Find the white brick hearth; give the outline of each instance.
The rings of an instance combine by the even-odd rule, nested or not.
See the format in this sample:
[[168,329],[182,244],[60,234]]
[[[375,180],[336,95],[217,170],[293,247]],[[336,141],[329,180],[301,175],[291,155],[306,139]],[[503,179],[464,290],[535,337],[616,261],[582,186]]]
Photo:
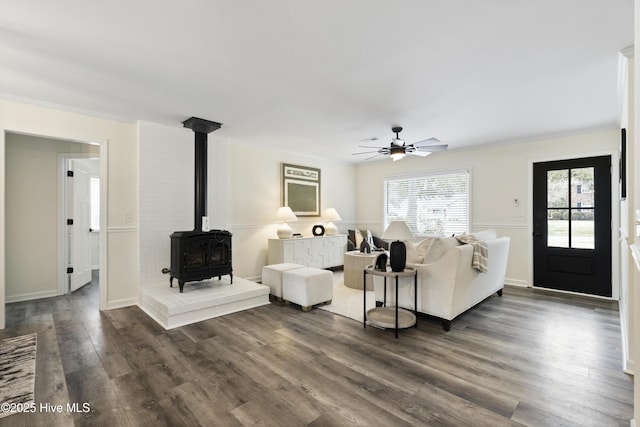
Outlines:
[[170,329],[216,317],[264,305],[269,304],[269,287],[238,277],[233,277],[233,284],[230,284],[230,276],[224,276],[219,281],[217,277],[209,281],[189,282],[184,286],[184,292],[180,294],[177,280],[174,280],[174,285],[170,288],[168,278],[165,283],[141,287],[139,291],[138,305],[146,313],[166,329]]

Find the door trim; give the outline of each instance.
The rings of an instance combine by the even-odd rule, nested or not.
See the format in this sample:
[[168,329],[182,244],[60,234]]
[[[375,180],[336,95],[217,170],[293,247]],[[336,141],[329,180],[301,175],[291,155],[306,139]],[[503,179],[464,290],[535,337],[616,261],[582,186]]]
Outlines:
[[[600,298],[611,300],[619,300],[620,294],[620,276],[619,272],[620,254],[619,242],[620,234],[620,224],[619,215],[620,209],[619,170],[617,166],[619,161],[619,153],[616,151],[597,151],[593,152],[585,152],[577,154],[568,154],[541,158],[529,159],[527,167],[527,198],[528,202],[527,241],[527,257],[528,261],[527,266],[528,287],[547,291],[581,295],[589,297]],[[562,160],[570,160],[575,158],[594,157],[599,156],[611,156],[611,213],[612,217],[611,242],[611,267],[612,295],[610,298],[580,293],[550,289],[534,286],[533,272],[533,219],[531,214],[533,205],[533,167],[534,163],[548,162]]]

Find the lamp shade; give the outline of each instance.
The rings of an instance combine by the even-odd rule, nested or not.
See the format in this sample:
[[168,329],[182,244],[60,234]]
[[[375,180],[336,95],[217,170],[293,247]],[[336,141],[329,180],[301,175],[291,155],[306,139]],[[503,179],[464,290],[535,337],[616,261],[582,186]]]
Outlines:
[[404,221],[395,220],[397,221],[391,221],[381,237],[385,240],[405,240],[412,239],[413,235],[408,227]]
[[341,221],[341,218],[335,208],[330,208],[326,209],[323,215],[323,219],[329,221]]
[[296,221],[297,219],[296,215],[293,212],[290,207],[286,206],[284,207],[280,207],[277,211],[276,216],[276,220],[285,222],[292,221]]

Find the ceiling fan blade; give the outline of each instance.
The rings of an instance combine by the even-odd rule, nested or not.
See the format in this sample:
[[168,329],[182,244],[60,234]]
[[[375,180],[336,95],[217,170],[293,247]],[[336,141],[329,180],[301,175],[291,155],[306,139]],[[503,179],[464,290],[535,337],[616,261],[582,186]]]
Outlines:
[[421,151],[416,150],[412,151],[407,151],[406,154],[410,155],[414,155],[422,157],[425,157],[431,154],[431,151]]
[[357,147],[366,148],[374,148],[378,149],[383,148],[385,147],[379,146],[372,146],[360,145]]
[[428,152],[439,151],[443,151],[447,150],[448,146],[448,144],[441,144],[439,145],[434,145],[420,146],[414,147],[416,152],[417,151]]
[[378,153],[377,149],[376,151],[370,151],[362,152],[352,153],[352,155],[357,155],[373,153]]
[[378,154],[377,154],[373,156],[366,158],[365,161],[367,161],[379,156],[383,154],[380,153]]
[[431,145],[435,144],[439,144],[441,141],[436,138],[433,137],[428,139],[420,141],[417,142],[412,144],[413,145],[417,147],[420,146]]

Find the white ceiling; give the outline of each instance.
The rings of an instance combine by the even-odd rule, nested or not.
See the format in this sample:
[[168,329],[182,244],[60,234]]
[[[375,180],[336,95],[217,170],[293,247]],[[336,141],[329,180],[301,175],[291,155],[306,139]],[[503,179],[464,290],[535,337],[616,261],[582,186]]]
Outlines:
[[386,146],[392,136],[391,125],[404,126],[403,138],[409,143],[435,136],[453,148],[534,138],[595,128],[613,128],[618,124],[620,99],[618,91],[619,51],[633,43],[633,0],[265,0],[107,0],[1,0],[0,5],[0,97],[28,100],[125,120],[142,120],[178,126],[192,115],[224,124],[215,134],[247,143],[347,161],[364,159],[351,155],[364,138],[379,137]]

